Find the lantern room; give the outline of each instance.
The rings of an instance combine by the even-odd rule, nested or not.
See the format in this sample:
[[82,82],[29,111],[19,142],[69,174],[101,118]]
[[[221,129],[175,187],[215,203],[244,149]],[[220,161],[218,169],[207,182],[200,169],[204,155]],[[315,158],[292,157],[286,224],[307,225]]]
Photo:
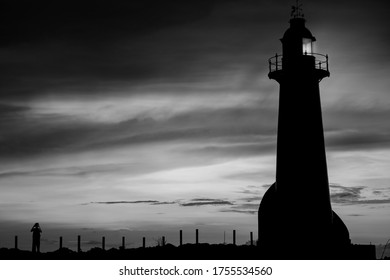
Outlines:
[[309,30],[305,26],[305,18],[292,18],[290,21],[290,27],[286,31],[282,39],[281,39],[283,46],[283,57],[288,58],[297,57],[306,54],[313,54],[313,44],[316,40]]
[[306,20],[300,15],[289,19],[290,26],[285,32],[281,40],[283,53],[282,55],[277,54],[269,59],[269,78],[274,79],[278,81],[287,74],[291,75],[294,73],[307,73],[307,71],[312,71],[318,78],[319,81],[325,77],[329,77],[328,56],[326,55],[315,53],[314,46],[316,39],[305,25]]

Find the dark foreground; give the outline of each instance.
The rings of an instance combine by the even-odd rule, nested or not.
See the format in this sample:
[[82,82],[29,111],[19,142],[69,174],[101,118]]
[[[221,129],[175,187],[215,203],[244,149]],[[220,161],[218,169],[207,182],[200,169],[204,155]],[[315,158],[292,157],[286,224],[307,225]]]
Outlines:
[[[169,244],[162,246],[142,248],[122,249],[112,248],[108,250],[104,250],[100,248],[94,248],[85,252],[76,252],[64,247],[54,252],[38,253],[14,249],[0,248],[0,259],[5,260],[100,260],[175,260],[179,259],[184,260],[210,260],[214,259],[229,260],[247,260],[270,259],[279,259],[277,258],[262,255],[258,247],[245,245],[239,246],[228,244],[186,244],[177,247],[173,245]],[[282,259],[343,259],[364,260],[375,259],[375,249],[374,245],[352,245],[348,254],[341,257],[330,257],[325,255],[318,257],[297,257],[294,253]]]

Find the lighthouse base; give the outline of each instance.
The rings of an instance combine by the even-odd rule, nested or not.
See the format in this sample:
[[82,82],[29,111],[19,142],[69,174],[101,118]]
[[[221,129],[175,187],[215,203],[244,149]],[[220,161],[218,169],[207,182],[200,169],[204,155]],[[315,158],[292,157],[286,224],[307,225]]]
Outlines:
[[276,182],[266,192],[260,204],[258,217],[259,235],[258,245],[261,258],[272,259],[348,259],[351,245],[348,229],[338,215],[333,210],[331,219],[322,219],[319,214],[307,207],[307,203],[301,197],[297,200],[292,197],[284,197],[277,192],[276,187]]

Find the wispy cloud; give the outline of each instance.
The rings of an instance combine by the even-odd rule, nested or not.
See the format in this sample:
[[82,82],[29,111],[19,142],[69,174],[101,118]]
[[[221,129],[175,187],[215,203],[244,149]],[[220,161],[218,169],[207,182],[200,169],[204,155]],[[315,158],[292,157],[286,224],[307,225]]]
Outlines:
[[390,204],[390,199],[364,199],[354,202],[356,204]]
[[179,199],[175,201],[169,201],[147,200],[135,200],[129,201],[125,200],[111,201],[101,201],[85,203],[83,205],[97,204],[104,205],[128,204],[138,204],[161,205],[171,205],[175,204],[181,206],[189,207],[190,206],[205,206],[210,205],[214,206],[233,205],[234,203],[230,201],[221,199],[196,198],[184,201],[183,199]]
[[162,202],[155,200],[138,200],[134,201],[110,201],[92,202],[88,203],[91,204],[104,204],[108,205],[117,204],[149,204],[153,205],[166,204],[171,204],[173,203],[166,202]]
[[[379,125],[377,125],[373,129],[368,123],[367,127],[364,131],[352,130],[342,130],[331,132],[327,135],[326,140],[328,147],[333,150],[350,150],[373,149],[381,149],[390,147],[390,134]],[[390,116],[386,114],[380,117],[383,119],[389,118]]]
[[225,212],[238,213],[247,214],[254,215],[258,213],[258,211],[256,210],[245,210],[229,209],[222,209],[224,210],[220,210],[220,212]]
[[151,204],[153,205],[165,205],[176,204],[177,202],[172,201],[170,202],[155,202]]
[[268,184],[264,184],[266,185],[258,186],[248,185],[237,192],[237,193],[245,195],[239,199],[240,201],[251,202],[258,202],[258,204],[261,200],[265,190],[269,188],[270,185]]
[[195,198],[197,199],[192,199],[186,202],[183,202],[183,200],[171,201],[146,200],[124,201],[106,201],[92,202],[84,204],[82,205],[95,204],[107,205],[126,204],[138,204],[161,205],[167,205],[176,204],[182,206],[188,207],[193,206],[209,206],[207,205],[215,206],[234,205],[234,203],[230,201],[221,199],[220,199]]
[[369,187],[362,186],[356,187],[348,187],[335,184],[330,184],[331,192],[331,198],[332,202],[340,204],[363,204],[361,205],[368,204],[390,204],[390,198],[378,197],[377,195],[382,195],[384,193],[381,191],[371,191],[371,193],[377,196],[375,197],[368,197],[365,195],[363,195],[363,190],[365,190]]
[[332,202],[337,203],[353,203],[358,201],[361,197],[361,191],[366,187],[346,187],[338,185],[330,185],[331,189],[336,189],[339,191],[337,192],[331,193],[331,198]]
[[193,199],[186,201],[188,202],[183,202],[183,200],[171,201],[144,200],[130,201],[105,201],[85,203],[81,205],[85,205],[95,204],[104,205],[110,205],[131,204],[140,204],[157,205],[155,206],[162,205],[174,205],[174,204],[185,207],[190,207],[213,206],[229,206],[234,205],[234,203],[230,201],[221,199],[211,199],[201,198],[199,199]]
[[261,200],[261,197],[253,197],[253,200],[252,198],[248,198],[237,200],[237,202],[233,205],[229,207],[220,210],[220,212],[228,212],[239,213],[248,214],[252,215],[258,213],[259,204]]
[[161,205],[171,205],[175,204],[179,206],[186,207],[192,207],[215,206],[225,207],[221,209],[220,208],[219,212],[230,212],[248,214],[253,214],[257,213],[257,211],[261,197],[249,197],[247,198],[241,199],[234,201],[223,199],[201,198],[196,198],[184,201],[183,199],[179,199],[175,201],[168,201],[146,200],[122,201],[105,201],[93,202],[82,204],[85,205],[95,204],[104,205],[109,205],[132,204],[138,204]]
[[206,206],[210,205],[212,206],[216,206],[233,205],[234,203],[230,201],[226,200],[218,199],[214,199],[201,198],[197,199],[193,199],[188,202],[180,203],[180,206],[187,206],[185,207],[192,206]]

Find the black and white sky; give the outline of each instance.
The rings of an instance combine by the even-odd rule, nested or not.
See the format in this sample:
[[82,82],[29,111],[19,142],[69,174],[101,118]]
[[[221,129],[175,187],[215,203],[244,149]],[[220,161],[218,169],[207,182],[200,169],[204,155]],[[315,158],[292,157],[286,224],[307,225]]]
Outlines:
[[[0,246],[11,246],[14,234],[27,237],[33,223],[40,222],[46,235],[42,247],[49,249],[60,234],[67,232],[70,240],[82,232],[92,244],[103,233],[112,238],[125,234],[132,236],[136,247],[142,234],[152,238],[167,234],[169,242],[175,243],[178,229],[186,229],[189,237],[195,228],[200,228],[204,242],[222,242],[223,232],[237,229],[242,244],[248,240],[250,231],[257,232],[257,209],[263,193],[275,179],[278,85],[268,78],[268,58],[281,51],[280,39],[287,27],[293,0],[229,0],[35,1],[2,0],[0,6],[0,223]],[[349,227],[353,242],[385,243],[390,231],[390,97],[389,93],[390,81],[390,4],[386,1],[303,1],[306,24],[316,38],[315,52],[329,55],[331,76],[320,83],[329,173],[333,206]]]

